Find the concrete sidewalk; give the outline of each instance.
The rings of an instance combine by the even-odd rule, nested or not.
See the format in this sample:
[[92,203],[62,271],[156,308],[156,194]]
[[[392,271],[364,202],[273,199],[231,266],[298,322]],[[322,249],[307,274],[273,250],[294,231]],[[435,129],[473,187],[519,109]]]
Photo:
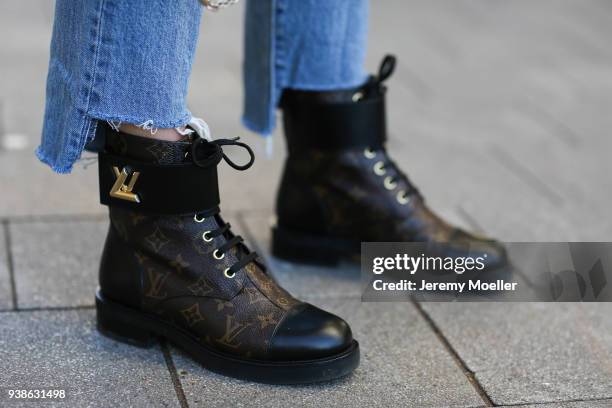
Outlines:
[[[36,161],[31,152],[38,142],[44,105],[44,89],[53,4],[44,0],[0,4],[0,275],[0,388],[65,388],[69,394],[64,406],[271,406],[487,406],[612,407],[612,323],[609,304],[360,303],[359,271],[350,267],[334,269],[300,267],[268,257],[269,223],[284,151],[281,134],[276,135],[273,160],[264,159],[262,142],[239,125],[242,4],[204,18],[189,102],[192,112],[205,116],[217,138],[241,135],[256,148],[258,159],[247,175],[223,166],[221,184],[224,214],[260,253],[265,254],[275,277],[296,295],[348,319],[362,347],[362,364],[352,377],[332,383],[296,387],[266,386],[229,379],[208,372],[166,343],[145,350],[114,342],[96,333],[93,303],[98,260],[107,225],[105,210],[98,204],[96,166],[78,165],[71,176],[58,176]],[[608,135],[612,125],[612,3],[604,0],[517,0],[501,2],[482,0],[408,1],[373,2],[368,65],[373,71],[386,51],[397,54],[400,66],[389,84],[390,151],[438,211],[455,223],[510,241],[609,241],[612,236],[612,217],[608,216],[612,194],[612,138]],[[0,406],[19,406],[2,395]]]

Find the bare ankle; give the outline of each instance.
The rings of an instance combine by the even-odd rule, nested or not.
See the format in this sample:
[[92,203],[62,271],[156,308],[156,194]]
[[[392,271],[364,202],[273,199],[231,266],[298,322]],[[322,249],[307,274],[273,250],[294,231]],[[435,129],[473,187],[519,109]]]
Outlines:
[[168,128],[160,128],[152,129],[149,127],[130,124],[121,124],[117,129],[123,133],[165,141],[179,141],[184,140],[186,136],[182,130],[184,129]]

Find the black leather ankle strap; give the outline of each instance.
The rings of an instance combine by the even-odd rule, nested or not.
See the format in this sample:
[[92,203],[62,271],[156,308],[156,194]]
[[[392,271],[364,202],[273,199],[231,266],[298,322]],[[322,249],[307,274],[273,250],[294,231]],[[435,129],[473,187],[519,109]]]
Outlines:
[[386,137],[385,102],[384,91],[357,101],[320,103],[306,101],[305,98],[295,98],[300,100],[292,101],[290,96],[283,106],[283,120],[290,153],[306,149],[337,150],[358,147],[381,148],[385,142]]
[[381,62],[377,75],[373,76],[362,86],[357,88],[323,92],[286,89],[283,93],[281,102],[284,126],[290,154],[309,149],[334,150],[369,147],[375,149],[383,148],[386,140],[385,96],[386,88],[383,83],[393,74],[396,64],[396,58],[392,55],[386,55]]
[[189,160],[184,163],[163,165],[142,162],[110,154],[106,152],[99,152],[99,169],[100,201],[103,205],[120,207],[154,215],[183,215],[197,213],[215,212],[220,204],[217,174],[217,165],[221,159],[204,167],[197,166]]

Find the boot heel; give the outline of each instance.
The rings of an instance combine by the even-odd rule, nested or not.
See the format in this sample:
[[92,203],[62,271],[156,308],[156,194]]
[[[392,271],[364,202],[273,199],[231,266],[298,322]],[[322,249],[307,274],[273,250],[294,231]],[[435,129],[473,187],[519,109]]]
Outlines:
[[138,324],[138,319],[131,315],[127,308],[112,304],[110,301],[106,300],[97,292],[96,297],[97,321],[97,328],[100,333],[112,339],[140,347],[148,348],[156,344],[156,337],[149,331]]
[[286,228],[276,226],[272,228],[272,255],[278,258],[293,262],[316,265],[329,266],[335,266],[343,261],[355,259],[359,259],[360,251],[360,243],[338,239],[307,234],[290,230]]

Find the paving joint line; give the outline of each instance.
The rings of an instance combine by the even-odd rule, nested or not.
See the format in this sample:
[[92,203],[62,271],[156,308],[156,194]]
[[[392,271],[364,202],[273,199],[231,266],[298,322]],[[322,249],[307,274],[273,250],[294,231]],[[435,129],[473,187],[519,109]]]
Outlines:
[[556,207],[561,207],[563,203],[563,198],[544,181],[538,177],[535,173],[518,161],[508,153],[497,146],[491,145],[488,150],[498,159],[497,161],[507,170],[528,186],[533,189],[535,193],[544,198]]
[[188,408],[189,405],[180,380],[178,376],[174,362],[166,341],[162,339],[160,343],[162,351],[173,385],[176,395],[182,408]]
[[426,322],[438,339],[446,349],[467,378],[468,380],[487,407],[493,407],[497,406],[476,378],[474,372],[470,370],[465,362],[444,335],[438,326],[422,307],[420,303],[413,299],[411,301],[417,310],[419,314]]
[[524,107],[520,111],[525,114],[538,123],[547,130],[547,136],[552,136],[555,140],[559,140],[571,149],[575,149],[581,145],[581,141],[575,130],[550,112],[545,110],[541,106],[529,101],[528,100]]
[[481,225],[477,222],[475,218],[464,209],[461,205],[457,205],[456,210],[459,215],[468,225],[468,226],[476,232],[481,234],[485,232]]
[[7,267],[8,267],[11,292],[12,306],[13,310],[17,310],[18,306],[18,301],[16,287],[16,282],[14,268],[14,262],[12,254],[12,243],[10,234],[9,223],[8,221],[2,221],[2,225],[5,242],[5,247],[7,259]]
[[20,313],[29,312],[52,311],[65,311],[88,310],[95,309],[95,305],[90,305],[63,306],[38,307],[31,307],[11,309],[0,310],[0,314],[5,313]]
[[522,403],[514,403],[502,405],[498,406],[502,408],[505,407],[517,407],[537,405],[545,406],[554,404],[558,405],[558,404],[578,402],[587,402],[612,401],[612,397],[602,397],[604,398],[580,399],[559,400],[551,401],[528,402]]

